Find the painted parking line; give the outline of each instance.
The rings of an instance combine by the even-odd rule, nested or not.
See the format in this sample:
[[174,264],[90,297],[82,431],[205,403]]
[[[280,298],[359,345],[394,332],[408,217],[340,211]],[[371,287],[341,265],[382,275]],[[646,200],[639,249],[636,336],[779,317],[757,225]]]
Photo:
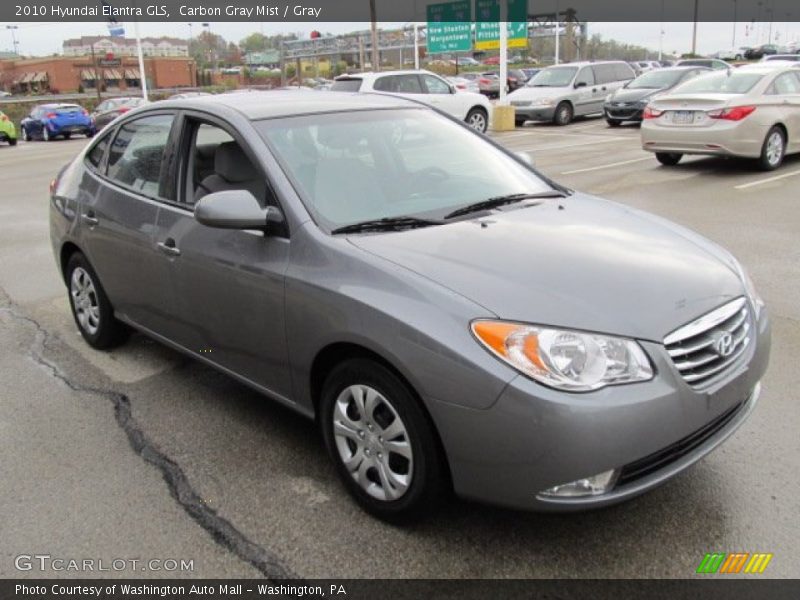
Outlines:
[[585,168],[561,172],[560,175],[570,175],[575,174],[595,171],[622,166],[653,159],[653,156],[646,156],[635,159],[606,164]]
[[746,189],[764,184],[770,183],[776,181],[800,174],[800,170],[790,172],[786,173],[780,175],[735,186],[733,188],[739,190]]
[[603,139],[596,139],[573,143],[566,144],[552,145],[525,146],[512,148],[515,150],[546,151],[553,150],[585,146],[589,145],[618,142],[623,141],[629,141],[629,138],[619,137],[606,137]]

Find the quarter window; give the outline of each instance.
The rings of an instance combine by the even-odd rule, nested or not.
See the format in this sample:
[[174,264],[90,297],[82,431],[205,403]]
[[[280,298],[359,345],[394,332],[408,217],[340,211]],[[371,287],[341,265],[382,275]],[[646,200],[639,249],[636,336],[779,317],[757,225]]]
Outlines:
[[426,87],[429,94],[450,94],[450,88],[447,83],[436,77],[429,75],[423,75],[423,79]]
[[800,81],[795,73],[785,73],[777,77],[775,80],[770,93],[779,95],[794,94],[800,94]]
[[110,134],[106,134],[97,142],[87,155],[87,160],[92,167],[99,169],[106,151],[108,147],[111,135]]
[[119,183],[143,195],[153,198],[160,197],[170,199],[167,192],[161,189],[162,170],[166,167],[164,163],[164,156],[174,118],[174,115],[158,115],[139,119],[126,123],[120,127],[109,152],[107,176]]

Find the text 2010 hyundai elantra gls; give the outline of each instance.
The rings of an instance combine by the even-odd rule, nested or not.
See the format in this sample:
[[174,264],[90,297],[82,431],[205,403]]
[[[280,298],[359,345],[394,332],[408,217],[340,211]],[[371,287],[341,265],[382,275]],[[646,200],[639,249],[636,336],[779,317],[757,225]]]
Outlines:
[[217,368],[319,422],[328,449],[347,489],[366,510],[395,521],[429,511],[452,490],[460,496],[513,507],[542,510],[584,509],[622,501],[654,487],[698,460],[726,439],[752,413],[769,358],[770,334],[767,312],[744,271],[728,252],[694,233],[646,213],[558,186],[492,141],[428,107],[399,98],[341,93],[305,94],[288,91],[196,98],[158,103],[120,117],[60,173],[52,189],[51,236],[78,327],[88,343],[102,350],[120,342],[129,326]]

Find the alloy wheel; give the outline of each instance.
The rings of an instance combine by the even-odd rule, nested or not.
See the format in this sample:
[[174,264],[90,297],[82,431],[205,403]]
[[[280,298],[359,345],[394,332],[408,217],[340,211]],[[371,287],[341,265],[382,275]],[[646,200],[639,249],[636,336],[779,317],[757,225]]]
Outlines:
[[780,163],[783,156],[784,146],[783,135],[777,130],[771,133],[767,141],[766,156],[768,161],[771,166],[775,166]]
[[73,269],[70,285],[70,292],[74,309],[78,322],[82,329],[91,335],[95,335],[100,327],[100,308],[98,296],[93,282],[87,271],[80,267]]
[[484,132],[486,129],[486,118],[481,112],[475,111],[470,117],[468,123],[472,128],[480,132]]
[[374,388],[361,384],[347,386],[337,397],[332,415],[334,440],[341,461],[358,485],[373,498],[383,501],[397,500],[405,494],[411,484],[413,475],[413,454],[408,432],[396,409],[387,398]]

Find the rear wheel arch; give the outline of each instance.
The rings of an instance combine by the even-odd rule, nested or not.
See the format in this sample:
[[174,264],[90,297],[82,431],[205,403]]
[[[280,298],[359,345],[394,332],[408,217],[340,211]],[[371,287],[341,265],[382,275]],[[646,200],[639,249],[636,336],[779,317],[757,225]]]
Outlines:
[[312,363],[309,382],[312,402],[314,407],[315,419],[319,420],[321,398],[324,384],[327,377],[337,366],[349,360],[361,358],[375,361],[393,373],[408,389],[417,402],[433,431],[435,436],[438,448],[444,460],[448,486],[452,489],[452,478],[449,465],[449,460],[437,426],[428,409],[415,388],[406,376],[387,359],[378,353],[360,344],[349,342],[335,342],[325,347],[318,352]]
[[77,245],[71,242],[65,242],[62,246],[60,252],[59,261],[62,277],[66,283],[67,266],[72,255],[78,252],[85,254]]

